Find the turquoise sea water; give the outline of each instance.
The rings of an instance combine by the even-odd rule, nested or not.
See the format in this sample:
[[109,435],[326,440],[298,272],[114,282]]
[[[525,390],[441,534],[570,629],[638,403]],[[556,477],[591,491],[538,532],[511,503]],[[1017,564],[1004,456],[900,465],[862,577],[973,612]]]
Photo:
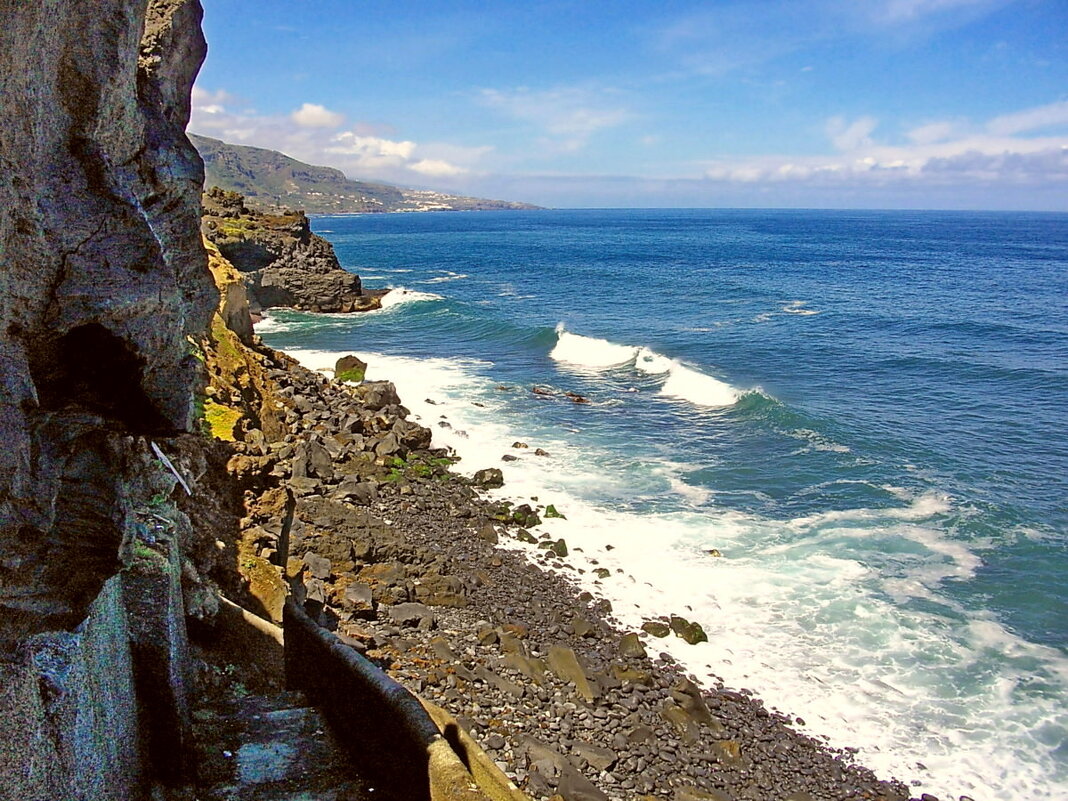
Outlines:
[[[323,217],[313,223],[368,287],[395,286],[383,311],[355,317],[277,312],[259,328],[266,341],[318,366],[330,366],[340,352],[364,355],[375,374],[397,381],[406,404],[464,457],[463,469],[502,465],[507,481],[502,497],[538,496],[569,515],[545,525],[574,546],[581,580],[609,598],[625,625],[649,615],[681,611],[703,622],[711,642],[674,651],[696,675],[750,688],[776,708],[804,717],[807,731],[862,750],[860,760],[946,798],[966,793],[980,801],[1068,796],[1068,215],[999,213],[615,210]],[[589,405],[530,393],[533,385],[588,396]],[[593,566],[609,567],[613,577],[594,584]],[[527,455],[539,446],[551,457]]]

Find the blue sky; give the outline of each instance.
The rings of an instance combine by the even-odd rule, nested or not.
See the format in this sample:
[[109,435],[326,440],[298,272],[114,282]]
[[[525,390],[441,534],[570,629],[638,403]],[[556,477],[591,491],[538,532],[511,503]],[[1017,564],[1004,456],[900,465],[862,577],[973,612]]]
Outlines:
[[563,207],[645,206],[1068,209],[1068,0],[726,0],[721,2],[556,0],[541,2],[354,2],[350,0],[203,0],[209,55],[194,92],[192,131],[234,142],[280,150],[301,160],[338,167],[357,178]]

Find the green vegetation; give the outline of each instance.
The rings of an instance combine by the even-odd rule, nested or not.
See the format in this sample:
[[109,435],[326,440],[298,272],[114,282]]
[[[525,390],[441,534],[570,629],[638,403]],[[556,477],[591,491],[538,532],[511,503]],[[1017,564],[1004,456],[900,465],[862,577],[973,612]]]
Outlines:
[[407,460],[398,456],[388,458],[384,464],[389,470],[382,480],[393,483],[414,478],[434,478],[441,481],[449,481],[455,477],[448,469],[455,461],[454,459],[437,457],[431,458],[412,456]]
[[237,217],[235,218],[224,218],[218,224],[218,231],[223,237],[234,239],[245,239],[251,231],[259,230],[259,225],[254,220],[248,217]]
[[346,370],[336,373],[335,377],[338,381],[347,382],[359,383],[364,380],[366,369],[362,369],[354,368],[355,369]]
[[228,406],[221,405],[208,397],[204,402],[204,413],[203,418],[206,428],[206,432],[211,436],[224,441],[235,441],[234,431],[242,416],[241,412]]

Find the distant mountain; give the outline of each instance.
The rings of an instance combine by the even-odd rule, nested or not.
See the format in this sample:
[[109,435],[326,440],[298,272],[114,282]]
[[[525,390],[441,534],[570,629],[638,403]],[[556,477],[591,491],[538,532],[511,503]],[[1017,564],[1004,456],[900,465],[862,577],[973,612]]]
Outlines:
[[529,204],[458,196],[349,179],[338,169],[306,164],[276,151],[261,148],[230,144],[210,138],[189,133],[190,139],[204,160],[206,173],[205,188],[215,186],[242,194],[252,204],[269,209],[300,208],[311,214],[432,211],[439,210],[511,210],[540,208]]

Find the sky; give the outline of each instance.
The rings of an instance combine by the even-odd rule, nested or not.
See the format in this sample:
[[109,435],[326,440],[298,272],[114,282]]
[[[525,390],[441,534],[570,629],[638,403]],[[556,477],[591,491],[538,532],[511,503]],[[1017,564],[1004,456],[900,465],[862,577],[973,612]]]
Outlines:
[[337,167],[353,178],[557,207],[738,207],[1012,209],[1068,211],[1068,0],[572,0],[423,2],[354,0],[203,0],[209,55],[194,88],[191,131],[235,143],[276,149],[308,163]]

